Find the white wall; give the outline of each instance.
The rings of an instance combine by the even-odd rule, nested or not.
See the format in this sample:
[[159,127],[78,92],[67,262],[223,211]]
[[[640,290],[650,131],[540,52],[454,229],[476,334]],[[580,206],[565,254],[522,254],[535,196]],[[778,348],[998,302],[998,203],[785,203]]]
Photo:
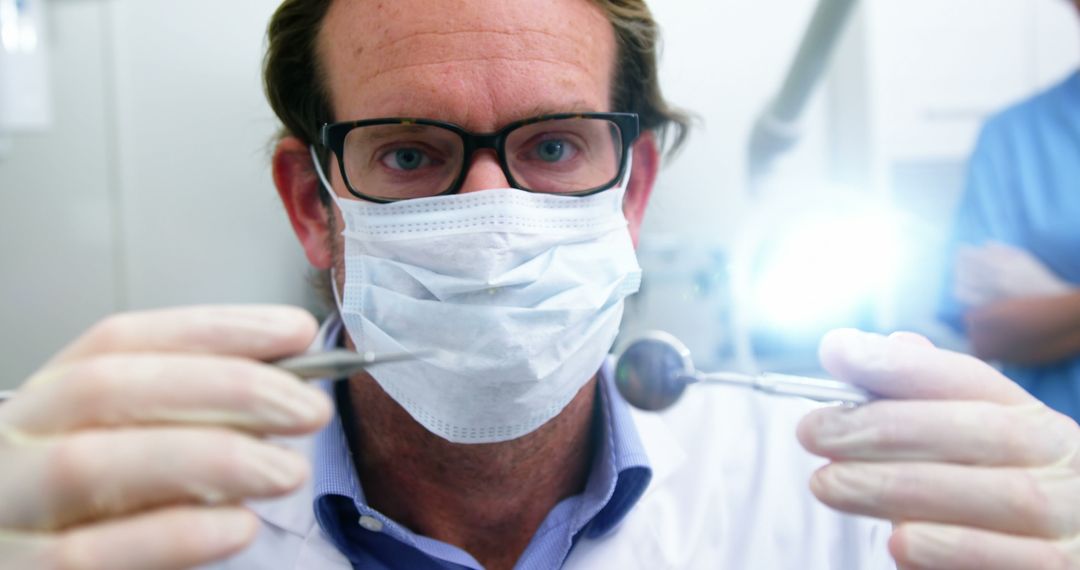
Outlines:
[[[746,197],[746,142],[753,123],[766,101],[779,86],[815,4],[814,0],[660,0],[651,3],[665,40],[661,61],[661,79],[668,100],[695,113],[701,120],[693,129],[688,147],[661,174],[643,230],[646,235],[663,235],[674,231],[697,242],[727,244],[734,238]],[[820,101],[809,110],[806,139],[787,161],[787,167],[815,171],[823,166],[826,150],[823,129],[818,128],[825,115]]]
[[965,158],[981,124],[988,115],[1058,81],[1080,63],[1080,33],[1075,6],[1069,0],[909,0],[902,2],[870,0],[863,14],[870,32],[865,46],[870,56],[871,95],[876,98],[882,150],[890,159]]
[[124,252],[125,307],[136,308],[189,303],[303,301],[305,288],[302,277],[305,264],[272,184],[268,166],[271,139],[278,125],[262,94],[259,64],[263,53],[265,27],[278,0],[185,0],[117,0],[112,6],[113,37],[110,46],[115,57],[119,180]]
[[264,29],[278,1],[50,0],[48,21],[52,58],[54,126],[41,134],[12,135],[10,151],[0,157],[0,267],[0,387],[16,386],[50,354],[102,316],[115,311],[189,303],[260,302],[313,303],[306,286],[306,266],[272,186],[268,171],[269,145],[277,124],[261,92],[260,74]]
[[107,29],[100,2],[72,2],[53,5],[48,18],[52,56],[54,126],[46,132],[14,136],[6,153],[0,157],[0,321],[0,387],[15,386],[65,340],[121,305],[116,268],[117,225],[115,218],[114,154],[111,142],[111,101],[105,77],[109,74],[109,55],[104,45]]

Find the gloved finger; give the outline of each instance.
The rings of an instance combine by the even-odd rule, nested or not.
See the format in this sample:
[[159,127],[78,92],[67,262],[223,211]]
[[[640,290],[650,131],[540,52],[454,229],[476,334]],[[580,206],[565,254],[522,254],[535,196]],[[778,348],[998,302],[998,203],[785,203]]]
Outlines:
[[998,272],[990,268],[981,266],[976,266],[971,264],[957,265],[957,270],[954,276],[954,283],[962,285],[969,288],[976,288],[991,289],[993,284],[997,282]]
[[302,455],[229,430],[164,428],[87,431],[63,438],[9,442],[0,452],[5,467],[0,473],[0,528],[47,531],[66,528],[84,521],[122,515],[168,504],[185,503],[220,504],[255,498],[279,496],[295,490],[308,476],[308,462]]
[[219,425],[257,433],[296,435],[316,430],[328,421],[332,407],[328,397],[321,390],[298,381],[294,376],[264,364],[232,357],[161,354],[127,354],[98,356],[57,366],[52,381],[29,385],[15,398],[0,408],[0,422],[25,434],[44,435],[92,427],[162,424],[186,424]]
[[[43,540],[39,538],[34,556],[41,563],[19,568],[78,570],[181,570],[223,559],[237,553],[254,540],[259,527],[258,519],[245,508],[230,507],[176,507],[144,513],[128,518],[108,521],[77,529]],[[4,555],[5,543],[21,538],[16,535],[0,539],[0,558]],[[7,568],[1,558],[0,567]]]
[[955,264],[958,269],[962,268],[966,270],[986,270],[996,265],[996,258],[993,252],[984,247],[963,247],[958,249],[955,259]]
[[995,240],[987,241],[982,248],[988,258],[1006,260],[1010,259],[1014,260],[1020,258],[1032,258],[1034,257],[1028,250],[1021,248]]
[[980,307],[986,304],[992,300],[992,296],[988,293],[980,286],[972,286],[966,283],[956,282],[953,288],[953,296],[960,304],[969,307]]
[[1001,280],[1003,273],[1002,268],[995,264],[989,262],[968,260],[958,263],[955,276],[955,280],[968,286],[990,289],[994,289]]
[[811,490],[823,503],[842,511],[890,520],[930,522],[968,526],[998,532],[1055,539],[1080,532],[1075,506],[1080,497],[1080,482],[1069,467],[1057,466],[1035,469],[978,467],[932,463],[890,463],[840,462],[823,466],[811,478]]
[[993,289],[984,283],[972,281],[971,279],[961,277],[954,281],[953,286],[953,292],[955,297],[959,299],[964,298],[973,298],[978,299],[991,297],[993,294]]
[[1004,534],[969,528],[928,523],[905,523],[895,529],[889,543],[889,551],[900,567],[916,570],[1021,570],[1063,568],[1074,568],[1080,558],[1076,539],[1069,541],[1054,541]]
[[947,400],[982,400],[1008,404],[1037,402],[1032,396],[987,364],[971,356],[944,350],[902,342],[876,334],[849,329],[839,329],[827,333],[820,343],[819,355],[825,370],[838,379],[858,385],[879,396],[896,399]]
[[934,347],[933,342],[925,336],[917,333],[906,331],[898,331],[891,333],[888,337],[889,339],[910,344],[927,347]]
[[310,314],[296,307],[268,305],[246,306],[200,306],[163,309],[114,315],[100,322],[57,355],[49,364],[64,363],[97,355],[120,352],[178,352],[243,356],[258,360],[272,360],[302,352],[316,335],[317,324]]
[[969,244],[962,244],[957,247],[955,255],[955,260],[959,261],[962,260],[972,260],[982,258],[985,254],[985,246],[977,246]]
[[834,460],[879,461],[901,462],[906,461],[944,462],[971,465],[1000,466],[1043,466],[1060,461],[1072,454],[1076,435],[1076,423],[1065,416],[1049,412],[1042,403],[1018,406],[1008,406],[987,402],[961,402],[881,400],[854,408],[834,407],[820,408],[806,415],[799,423],[797,432],[799,441],[809,452]]
[[992,299],[1002,294],[1002,292],[996,288],[988,281],[976,281],[965,278],[959,278],[953,283],[954,293],[958,298],[962,296],[972,296],[985,299]]

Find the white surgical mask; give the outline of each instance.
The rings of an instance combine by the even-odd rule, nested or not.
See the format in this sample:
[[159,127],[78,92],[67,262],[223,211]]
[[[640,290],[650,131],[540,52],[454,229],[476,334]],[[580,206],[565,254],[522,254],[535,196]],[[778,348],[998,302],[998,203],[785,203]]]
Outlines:
[[381,204],[336,197],[320,169],[319,176],[343,215],[345,284],[338,306],[344,324],[358,351],[411,352],[438,349],[437,356],[415,361],[382,365],[368,371],[386,392],[427,430],[454,443],[487,443],[511,440],[530,433],[561,412],[600,367],[618,332],[625,297],[638,291],[641,275],[622,209],[626,180],[617,188],[584,197],[539,194],[513,189],[496,189]]

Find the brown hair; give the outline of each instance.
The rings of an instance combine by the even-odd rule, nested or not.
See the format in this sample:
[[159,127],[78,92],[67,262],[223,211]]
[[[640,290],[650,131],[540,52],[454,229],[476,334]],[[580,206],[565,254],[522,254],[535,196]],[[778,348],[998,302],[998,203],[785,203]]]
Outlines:
[[[284,125],[282,136],[293,135],[309,144],[317,142],[319,126],[333,120],[317,54],[317,40],[322,21],[333,0],[285,0],[272,17],[268,30],[268,47],[264,62],[264,86],[269,103]],[[612,95],[613,111],[638,113],[642,130],[650,130],[656,133],[662,146],[673,152],[679,148],[685,139],[689,122],[686,114],[670,106],[663,98],[658,81],[657,66],[659,30],[644,0],[591,0],[601,7],[614,27],[618,44],[616,77]]]

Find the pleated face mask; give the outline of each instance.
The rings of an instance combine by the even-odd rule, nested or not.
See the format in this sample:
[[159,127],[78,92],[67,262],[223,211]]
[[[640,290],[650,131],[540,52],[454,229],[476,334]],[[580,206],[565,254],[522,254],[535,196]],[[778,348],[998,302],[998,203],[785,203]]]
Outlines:
[[599,369],[618,332],[625,298],[638,290],[641,275],[622,208],[628,174],[618,187],[583,197],[531,193],[515,189],[498,189],[423,198],[383,204],[337,197],[320,169],[319,176],[344,218],[344,289],[336,300],[345,328],[359,351],[414,352],[436,349],[435,356],[414,361],[381,365],[368,371],[388,395],[430,432],[455,443],[487,443],[511,440],[530,433],[561,412]]

